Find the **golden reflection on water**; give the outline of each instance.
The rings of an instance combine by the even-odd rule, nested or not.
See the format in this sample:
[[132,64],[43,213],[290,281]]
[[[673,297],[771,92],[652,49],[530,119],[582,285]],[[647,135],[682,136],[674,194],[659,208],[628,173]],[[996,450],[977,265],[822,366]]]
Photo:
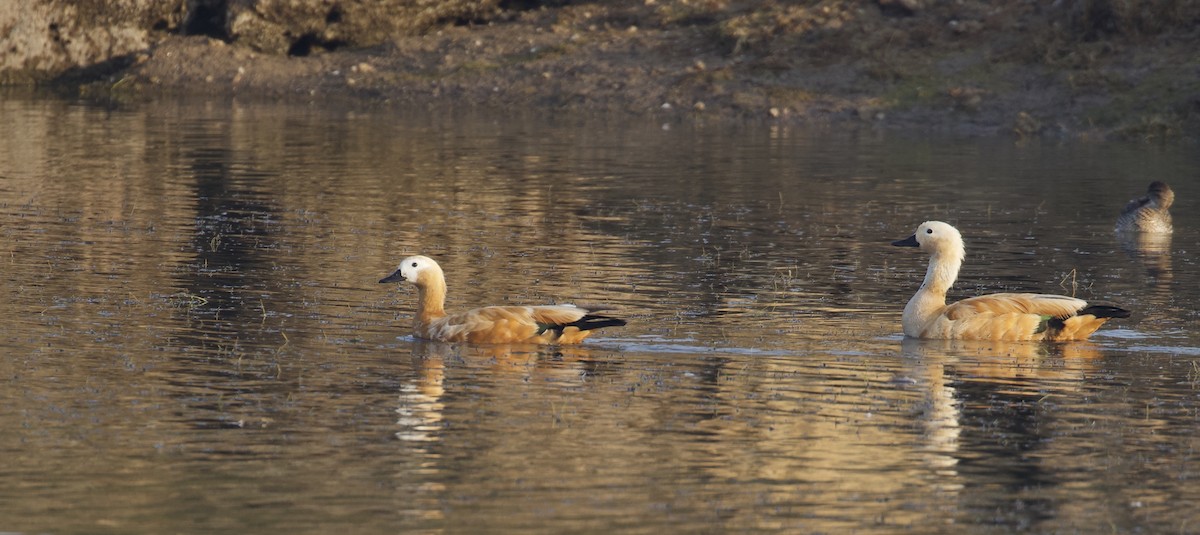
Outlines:
[[1035,380],[1034,385],[1040,385],[1042,381],[1059,382],[1067,386],[1085,380],[1103,354],[1094,343],[1084,341],[1055,344],[981,341],[906,340],[904,342],[904,354],[913,358],[941,360],[954,368],[955,372],[974,381],[988,382],[1007,387],[1000,392],[1016,395],[1039,396],[1045,393],[1029,387],[1030,380]]
[[[980,170],[1038,156],[1006,147],[982,165],[970,145],[955,152],[903,139],[892,145],[873,134],[840,139],[783,128],[723,132],[628,124],[504,121],[222,103],[158,103],[135,109],[104,109],[55,101],[0,101],[1,118],[22,134],[0,141],[0,262],[5,263],[0,310],[8,319],[0,368],[0,447],[10,459],[0,518],[21,518],[17,531],[303,530],[326,524],[375,531],[586,531],[591,530],[947,532],[981,526],[1050,531],[1176,526],[1188,518],[1166,505],[1193,500],[1195,430],[1194,273],[1190,254],[1196,240],[1185,211],[1174,244],[1134,244],[1122,255],[1106,221],[1081,229],[1069,205],[1080,191],[1010,167],[1005,182]],[[925,267],[886,244],[932,216],[973,231],[958,297],[995,290],[1048,291],[1074,269],[1082,298],[1107,298],[1138,311],[1145,323],[1119,323],[1092,342],[1060,345],[899,341],[899,314]],[[447,271],[450,309],[492,304],[565,302],[617,304],[632,322],[571,348],[481,347],[422,343],[407,337],[415,296],[411,289],[374,282],[412,252],[434,255]],[[1122,184],[1088,188],[1098,203]],[[1030,206],[1032,189],[1049,200]]]
[[1117,239],[1125,253],[1131,258],[1137,260],[1142,265],[1148,290],[1147,294],[1149,307],[1147,307],[1146,316],[1152,319],[1161,319],[1163,315],[1171,313],[1169,308],[1172,296],[1174,277],[1172,262],[1172,233],[1137,233],[1121,232],[1116,234]]
[[440,401],[445,392],[444,384],[445,378],[445,365],[441,354],[431,354],[421,357],[419,373],[413,381],[402,386],[399,398],[399,407],[395,410],[399,417],[396,423],[402,429],[396,432],[396,437],[402,440],[415,441],[431,441],[437,439],[437,426],[443,419],[442,413],[445,405]]

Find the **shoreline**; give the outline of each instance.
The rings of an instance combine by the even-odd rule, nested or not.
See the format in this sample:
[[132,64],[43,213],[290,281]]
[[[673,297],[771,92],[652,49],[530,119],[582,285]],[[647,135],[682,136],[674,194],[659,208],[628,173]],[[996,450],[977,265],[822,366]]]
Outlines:
[[894,13],[881,1],[878,6],[835,2],[818,7],[769,5],[755,10],[718,9],[673,19],[664,5],[648,2],[566,5],[509,13],[503,20],[448,26],[368,47],[310,45],[303,55],[279,55],[205,35],[167,35],[145,50],[60,75],[47,84],[93,98],[129,101],[166,95],[254,96],[303,100],[335,99],[372,105],[433,105],[448,98],[488,107],[656,114],[666,117],[829,124],[834,126],[933,130],[955,134],[1090,140],[1194,141],[1200,137],[1200,54],[1200,30],[1187,26],[1165,27],[1155,35],[1108,32],[1095,37],[1063,25],[1047,7],[1016,2],[944,4],[931,2],[912,13]]

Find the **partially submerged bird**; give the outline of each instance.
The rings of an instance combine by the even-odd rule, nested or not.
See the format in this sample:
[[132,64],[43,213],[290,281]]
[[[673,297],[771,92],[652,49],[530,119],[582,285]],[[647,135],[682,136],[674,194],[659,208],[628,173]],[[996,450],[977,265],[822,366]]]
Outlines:
[[1129,201],[1122,210],[1118,218],[1115,230],[1119,232],[1142,232],[1169,233],[1173,232],[1172,220],[1169,209],[1174,200],[1174,192],[1165,182],[1155,181],[1150,184],[1146,195]]
[[379,281],[385,283],[404,281],[412,284],[418,288],[418,304],[414,322],[414,335],[419,338],[443,342],[557,344],[578,344],[590,335],[593,330],[605,327],[626,325],[626,320],[595,313],[603,308],[588,309],[569,305],[525,306],[490,306],[448,315],[444,310],[446,287],[444,273],[435,261],[425,256],[417,255],[405,258],[395,272]]
[[918,247],[931,255],[924,282],[905,307],[902,320],[904,334],[909,337],[931,339],[998,340],[1014,341],[1033,340],[1061,341],[1085,339],[1109,319],[1130,317],[1128,311],[1114,306],[1090,305],[1085,300],[1059,295],[1023,293],[999,293],[968,298],[950,305],[946,305],[946,293],[955,281],[965,255],[965,248],[959,231],[949,224],[938,221],[927,221],[918,227],[915,234],[906,239],[893,242],[893,246]]

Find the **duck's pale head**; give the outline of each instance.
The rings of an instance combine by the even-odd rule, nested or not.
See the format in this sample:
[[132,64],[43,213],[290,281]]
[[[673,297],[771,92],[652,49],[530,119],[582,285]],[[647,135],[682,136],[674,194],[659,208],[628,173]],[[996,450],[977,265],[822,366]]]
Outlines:
[[391,274],[379,281],[380,283],[401,282],[407,282],[419,286],[425,284],[428,279],[436,274],[440,274],[440,268],[436,262],[428,257],[420,255],[413,255],[402,260],[398,268]]
[[891,245],[906,247],[917,247],[931,254],[936,254],[944,252],[958,252],[961,258],[963,247],[962,236],[955,227],[940,221],[928,221],[921,224],[913,235],[905,239],[894,241]]

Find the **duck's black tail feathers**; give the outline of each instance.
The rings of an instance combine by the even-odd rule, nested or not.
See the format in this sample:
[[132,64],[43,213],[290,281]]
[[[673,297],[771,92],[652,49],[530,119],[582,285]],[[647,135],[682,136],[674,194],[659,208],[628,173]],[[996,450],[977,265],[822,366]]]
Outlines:
[[573,326],[582,331],[592,330],[606,327],[623,326],[627,324],[625,320],[608,316],[593,314],[587,314],[578,320],[571,323],[562,325],[560,329]]
[[1099,319],[1108,318],[1130,318],[1131,312],[1120,307],[1103,305],[1090,305],[1080,310],[1076,315],[1092,315]]
[[[1078,311],[1074,317],[1091,315],[1098,319],[1119,318],[1127,318],[1131,315],[1130,311],[1115,306],[1101,305],[1090,305]],[[1043,317],[1043,320],[1035,332],[1039,333],[1048,330],[1055,332],[1062,330],[1065,326],[1065,322],[1072,317],[1070,315],[1065,317]]]

